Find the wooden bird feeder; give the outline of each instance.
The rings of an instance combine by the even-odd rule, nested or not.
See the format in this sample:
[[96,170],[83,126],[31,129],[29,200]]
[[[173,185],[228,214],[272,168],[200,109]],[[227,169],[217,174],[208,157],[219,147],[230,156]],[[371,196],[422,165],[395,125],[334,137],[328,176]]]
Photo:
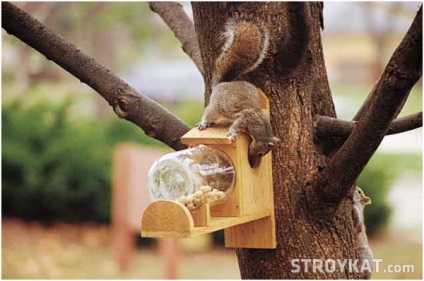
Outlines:
[[[231,248],[265,248],[269,249],[276,248],[273,190],[271,152],[262,158],[258,167],[251,169],[248,160],[248,153],[249,137],[244,134],[239,134],[236,141],[232,142],[227,136],[228,128],[209,128],[203,131],[194,128],[181,138],[182,143],[192,147],[202,144],[212,148],[218,149],[226,153],[232,161],[236,171],[236,179],[233,191],[227,200],[221,204],[212,206],[206,204],[192,214],[183,204],[169,200],[159,200],[150,204],[144,212],[141,222],[141,236],[146,237],[162,238],[167,237],[193,237],[223,229],[225,234],[225,246]],[[269,116],[269,100],[262,91],[258,88],[261,106]]]

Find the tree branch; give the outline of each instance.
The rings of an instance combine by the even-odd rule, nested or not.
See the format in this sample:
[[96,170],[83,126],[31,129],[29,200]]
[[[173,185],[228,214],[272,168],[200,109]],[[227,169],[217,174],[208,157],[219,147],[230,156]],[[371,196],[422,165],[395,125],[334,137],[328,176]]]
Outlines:
[[150,9],[159,15],[173,32],[176,38],[181,42],[183,51],[191,58],[201,73],[204,76],[204,70],[203,63],[197,38],[194,25],[183,9],[181,4],[174,2],[149,2]]
[[374,97],[375,91],[375,85],[374,87],[370,93],[367,96],[365,100],[355,115],[352,120],[354,121],[358,121],[364,114],[367,110],[369,108],[373,95]]
[[[355,115],[352,120],[354,121],[358,121],[365,113],[369,108],[371,103],[375,102],[375,98],[376,92],[375,93],[376,86],[374,86],[374,87],[370,93],[368,95],[356,114]],[[403,108],[403,106],[407,99],[407,96],[406,96],[399,108]],[[396,117],[400,110],[396,113],[395,117]]]
[[412,87],[418,81],[422,74],[422,6],[421,6],[410,28],[391,58],[375,88],[375,92],[369,104],[368,108],[360,118],[347,140],[331,159],[327,166],[321,171],[316,180],[316,190],[321,197],[323,201],[338,203],[348,194],[351,187],[371,157],[375,152],[389,129],[392,122],[400,110]]
[[418,128],[423,126],[422,125],[423,120],[422,117],[422,112],[420,112],[415,114],[402,117],[395,120],[393,122],[390,126],[387,135],[396,134],[404,132]]
[[38,51],[76,77],[99,93],[111,105],[118,116],[132,122],[144,130],[146,134],[161,141],[172,148],[178,150],[187,147],[180,142],[180,137],[188,131],[190,127],[156,102],[138,93],[126,83],[117,77],[109,70],[98,63],[92,58],[83,53],[80,49],[69,43],[65,39],[48,29],[32,17],[9,2],[2,2],[2,27],[10,34],[15,36],[30,46]]
[[[325,138],[340,137],[346,139],[350,134],[353,130],[357,123],[356,121],[347,121],[334,118],[327,116],[315,115],[315,136],[319,138]],[[420,112],[415,114],[396,119],[392,123],[387,131],[386,135],[396,134],[422,127],[422,112]]]

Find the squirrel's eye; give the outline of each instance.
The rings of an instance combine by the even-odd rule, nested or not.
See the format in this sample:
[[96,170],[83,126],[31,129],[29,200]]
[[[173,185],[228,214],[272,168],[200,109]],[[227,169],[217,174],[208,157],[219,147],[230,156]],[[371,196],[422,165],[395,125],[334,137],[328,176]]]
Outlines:
[[263,152],[259,152],[258,154],[257,152],[257,156],[261,157],[265,154]]

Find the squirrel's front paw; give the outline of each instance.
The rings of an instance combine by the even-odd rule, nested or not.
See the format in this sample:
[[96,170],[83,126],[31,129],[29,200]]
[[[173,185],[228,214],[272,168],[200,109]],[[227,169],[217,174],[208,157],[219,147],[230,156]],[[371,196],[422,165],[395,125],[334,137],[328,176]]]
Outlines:
[[234,142],[235,141],[237,137],[237,133],[235,132],[233,132],[229,131],[226,135],[230,140]]
[[195,125],[197,126],[199,130],[205,130],[206,128],[211,126],[212,125],[206,122],[202,122]]

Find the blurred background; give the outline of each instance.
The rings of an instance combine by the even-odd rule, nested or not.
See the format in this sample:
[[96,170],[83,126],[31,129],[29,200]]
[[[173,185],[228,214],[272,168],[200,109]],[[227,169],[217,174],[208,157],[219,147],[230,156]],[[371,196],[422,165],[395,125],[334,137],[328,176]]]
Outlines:
[[[170,259],[176,255],[176,277],[188,279],[239,279],[240,275],[234,250],[223,248],[222,232],[193,239],[183,239],[175,246],[164,247],[154,239],[140,239],[136,225],[132,228],[130,238],[135,243],[133,251],[126,261],[117,264],[115,236],[111,222],[113,190],[112,169],[114,148],[119,143],[135,143],[155,152],[158,156],[165,151],[164,145],[148,137],[137,127],[116,117],[102,98],[87,86],[35,51],[2,30],[2,279],[56,279],[127,278],[148,279],[166,278]],[[203,81],[195,66],[183,52],[178,41],[158,16],[149,10],[148,3],[78,2],[21,2],[14,3],[110,69],[142,93],[160,103],[192,126],[199,121],[203,111]],[[372,199],[372,204],[366,207],[366,222],[374,257],[383,259],[383,265],[396,264],[414,264],[415,273],[376,273],[372,278],[422,279],[422,128],[386,138],[357,182]],[[421,2],[324,2],[324,15],[323,48],[329,80],[339,118],[350,120],[376,82],[393,52],[412,22]],[[414,87],[400,117],[422,111],[422,80]],[[187,2],[184,7],[191,17],[191,8]]]

